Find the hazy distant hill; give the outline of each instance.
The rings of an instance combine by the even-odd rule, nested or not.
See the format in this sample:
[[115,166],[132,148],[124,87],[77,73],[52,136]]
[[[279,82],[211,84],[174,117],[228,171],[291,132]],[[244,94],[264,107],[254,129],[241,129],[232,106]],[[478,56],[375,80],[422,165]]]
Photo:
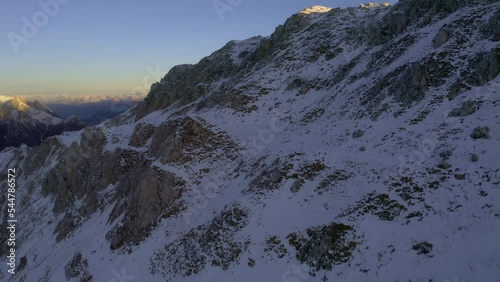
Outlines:
[[86,124],[94,125],[123,113],[138,103],[138,101],[125,99],[123,100],[105,100],[92,102],[79,101],[77,100],[70,103],[56,103],[52,102],[46,105],[49,107],[55,112],[62,117],[68,117],[72,115],[79,116]]

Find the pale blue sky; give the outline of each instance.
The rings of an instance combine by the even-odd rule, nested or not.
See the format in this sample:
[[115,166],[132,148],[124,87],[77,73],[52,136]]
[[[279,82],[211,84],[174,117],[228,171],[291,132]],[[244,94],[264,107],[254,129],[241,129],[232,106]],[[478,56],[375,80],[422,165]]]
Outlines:
[[[205,1],[193,0],[36,0],[3,0],[0,5],[0,94],[8,95],[65,93],[74,94],[125,94],[143,88],[143,79],[148,76],[147,66],[154,71],[158,66],[162,77],[172,66],[183,63],[194,63],[221,47],[229,40],[248,38],[257,35],[268,35],[291,15],[317,2],[322,5],[332,7],[356,6],[366,1],[356,0],[323,1],[289,0],[211,0]],[[228,11],[218,13],[213,4],[218,3],[222,10],[225,4]],[[37,30],[29,30],[28,25],[33,25]],[[149,78],[146,82],[150,85],[153,81]],[[42,3],[48,3],[44,9]]]

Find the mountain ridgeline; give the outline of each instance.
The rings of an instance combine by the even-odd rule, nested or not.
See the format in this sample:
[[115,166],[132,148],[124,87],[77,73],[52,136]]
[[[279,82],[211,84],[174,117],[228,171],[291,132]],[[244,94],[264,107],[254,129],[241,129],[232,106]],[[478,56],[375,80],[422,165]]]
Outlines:
[[[293,15],[270,36],[232,41],[197,64],[174,66],[160,82],[153,84],[146,98],[130,110],[106,122],[76,132],[50,137],[35,148],[9,148],[0,152],[0,179],[5,186],[7,168],[17,168],[18,221],[23,223],[17,234],[17,256],[25,261],[13,277],[0,268],[0,279],[7,281],[109,281],[124,273],[142,281],[327,281],[492,281],[499,278],[500,190],[499,108],[500,62],[500,2],[484,0],[401,0],[395,6],[371,4],[341,10],[315,6]],[[8,254],[6,233],[2,233],[2,260]],[[7,207],[7,198],[0,196],[2,207]],[[4,226],[6,213],[1,215]]]

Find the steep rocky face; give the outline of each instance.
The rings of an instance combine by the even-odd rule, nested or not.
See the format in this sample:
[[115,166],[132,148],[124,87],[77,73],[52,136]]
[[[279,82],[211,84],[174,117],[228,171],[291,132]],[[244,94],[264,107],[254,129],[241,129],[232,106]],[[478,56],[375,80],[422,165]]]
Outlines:
[[24,102],[17,98],[12,97],[8,97],[8,99],[0,104],[0,150],[10,146],[17,147],[24,143],[31,147],[38,145],[46,138],[52,136],[60,134],[65,131],[76,131],[81,129],[86,125],[78,118],[73,116],[64,120],[60,118],[49,109],[37,101],[29,102]]
[[432,1],[406,0],[394,5],[364,5],[358,8],[336,9],[313,7],[291,17],[270,36],[231,42],[197,64],[174,67],[159,83],[153,85],[147,98],[134,109],[107,122],[78,132],[50,138],[31,150],[26,147],[5,149],[0,155],[0,179],[5,183],[7,167],[19,168],[19,205],[27,212],[19,213],[19,221],[33,222],[19,230],[19,256],[26,256],[27,264],[13,281],[44,278],[48,281],[74,278],[109,281],[122,266],[127,274],[146,281],[293,281],[322,278],[345,281],[454,280],[486,281],[498,278],[499,251],[497,241],[500,230],[498,124],[498,92],[500,64],[498,26],[500,3],[492,1]]

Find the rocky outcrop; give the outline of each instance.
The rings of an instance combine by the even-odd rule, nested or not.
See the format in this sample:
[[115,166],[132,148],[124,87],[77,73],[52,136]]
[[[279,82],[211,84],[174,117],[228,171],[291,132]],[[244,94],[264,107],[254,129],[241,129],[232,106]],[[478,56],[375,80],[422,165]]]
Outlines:
[[58,164],[47,174],[42,182],[42,194],[47,196],[51,195],[55,197],[54,212],[60,213],[72,206],[76,198],[83,198],[89,196],[97,190],[104,188],[107,184],[100,182],[102,175],[102,149],[106,142],[106,138],[100,129],[90,127],[85,129],[81,136],[82,139],[80,144],[74,143],[62,154],[58,156],[59,160]]
[[66,131],[78,131],[86,126],[78,117],[73,116],[63,120],[56,115],[49,109],[37,101],[29,102],[24,102],[17,98],[13,98],[0,104],[0,151],[7,147],[19,147],[22,143],[32,147],[41,144],[43,140],[49,137],[61,134]]
[[[79,221],[91,215],[102,206],[104,202],[115,201],[115,207],[110,216],[110,222],[124,213],[124,218],[109,237],[113,250],[128,242],[139,242],[147,236],[149,230],[168,208],[178,209],[179,206],[174,207],[174,203],[181,195],[184,184],[179,178],[156,167],[151,167],[151,162],[141,153],[135,151],[118,149],[116,151],[103,154],[103,147],[106,143],[106,138],[101,130],[94,128],[87,128],[82,134],[82,139],[80,144],[73,143],[63,155],[59,156],[61,162],[47,174],[42,186],[42,194],[54,196],[54,213],[65,213],[64,217],[58,224],[55,231],[58,241],[66,238],[78,225]],[[50,147],[45,145],[33,152],[33,158],[38,158],[42,155],[46,155]],[[110,185],[116,185],[116,192],[110,197],[100,192]],[[78,199],[84,200],[76,215],[69,211],[75,209],[75,204]],[[29,165],[27,169],[34,170],[38,164],[34,163]]]
[[458,107],[453,109],[448,115],[448,116],[453,117],[463,117],[468,116],[472,114],[477,111],[479,102],[469,100],[464,102]]
[[470,136],[474,139],[486,139],[490,138],[489,133],[490,135],[490,129],[487,127],[475,127],[473,131]]
[[235,75],[240,69],[234,64],[229,52],[234,44],[230,42],[220,50],[205,58],[195,65],[180,65],[172,68],[161,81],[152,85],[148,95],[133,111],[138,119],[153,111],[166,108],[175,104],[178,108],[194,101],[206,94],[209,90],[206,85],[224,77]]
[[299,153],[297,154],[288,156],[288,161],[277,158],[268,166],[263,165],[259,172],[259,166],[254,169],[258,172],[256,177],[250,181],[248,191],[249,192],[260,194],[266,191],[276,190],[281,188],[283,184],[286,180],[293,179],[294,183],[290,189],[294,193],[298,192],[304,183],[313,179],[326,169],[326,167],[322,162],[318,160],[311,162],[303,163],[299,165],[294,165],[292,160],[303,156]]
[[475,68],[475,75],[468,79],[472,85],[479,86],[483,85],[490,81],[497,76],[500,72],[500,48],[496,48],[487,53],[478,55],[471,65]]
[[[211,55],[203,59],[195,65],[182,65],[173,67],[163,79],[158,83],[153,84],[147,97],[133,111],[138,119],[153,111],[166,108],[175,104],[178,107],[185,105],[198,99],[213,89],[208,89],[207,85],[225,77],[241,77],[243,71],[247,71],[267,57],[273,52],[277,50],[299,31],[307,26],[309,21],[307,14],[299,13],[289,18],[284,25],[278,26],[270,38],[252,38],[251,40],[261,40],[255,49],[240,53],[238,57],[242,62],[238,64],[231,58],[231,52],[235,45],[233,41]],[[233,85],[229,81],[228,85]],[[224,95],[224,90],[220,94]]]

